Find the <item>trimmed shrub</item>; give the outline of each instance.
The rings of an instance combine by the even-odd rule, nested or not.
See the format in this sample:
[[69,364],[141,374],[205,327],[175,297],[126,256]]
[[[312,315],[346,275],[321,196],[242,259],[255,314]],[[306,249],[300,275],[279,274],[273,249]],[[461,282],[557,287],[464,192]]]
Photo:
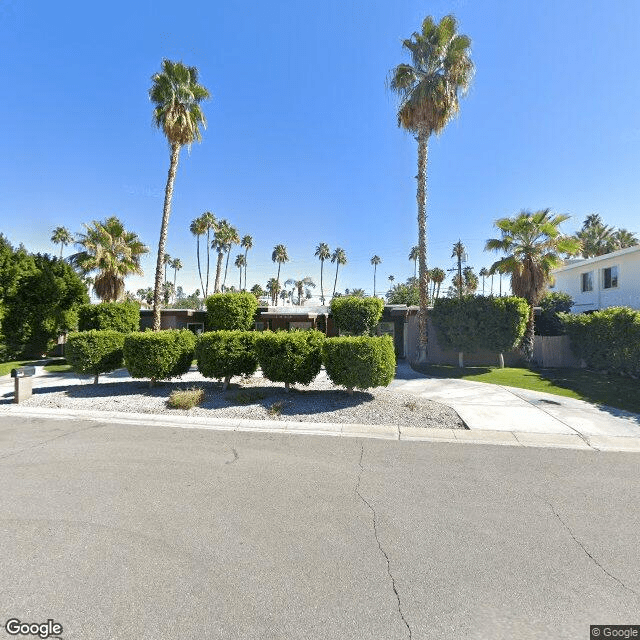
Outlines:
[[96,330],[112,330],[127,333],[139,330],[140,322],[140,306],[137,302],[129,301],[123,302],[104,302],[94,305],[90,304],[84,305],[79,309],[79,327],[80,331]]
[[363,389],[380,386],[388,386],[394,377],[396,362],[393,341],[389,335],[378,337],[339,337],[326,339],[322,347],[323,361],[328,375],[334,384],[346,387],[351,396],[354,388]]
[[[437,336],[439,344],[445,349],[453,349],[459,353],[476,351],[478,347],[478,319],[475,314],[474,303],[474,298],[468,296],[461,299],[455,298],[439,298],[435,300],[433,309],[430,314]],[[460,367],[463,361],[460,357]]]
[[98,383],[99,374],[110,372],[123,366],[123,348],[125,337],[123,333],[111,330],[93,330],[82,332],[75,332],[68,335],[65,347],[66,360],[76,372],[94,374],[94,384]]
[[571,312],[570,311],[574,301],[568,293],[557,292],[547,293],[541,300],[539,304],[541,311],[540,315],[535,317],[535,334],[545,336],[556,336],[565,334],[564,326],[559,314]]
[[256,312],[258,308],[258,302],[255,296],[247,291],[238,293],[220,293],[209,296],[206,300],[206,325],[207,331],[232,330],[248,331],[253,328]]
[[258,360],[264,376],[268,379],[275,382],[284,382],[288,391],[290,384],[297,383],[307,385],[316,377],[320,370],[322,362],[322,354],[321,350],[324,336],[321,332],[314,330],[306,331],[278,332],[266,332],[256,335],[256,349]]
[[124,347],[124,357],[125,365],[133,378],[150,378],[150,387],[156,381],[181,376],[189,371],[194,355],[196,336],[189,330],[165,330],[156,332],[134,332],[125,336]]
[[203,376],[210,378],[224,378],[223,390],[226,390],[232,376],[250,375],[256,371],[258,364],[255,348],[257,333],[249,331],[217,331],[200,334],[196,346],[196,356],[198,363],[198,369]]
[[571,348],[577,357],[582,358],[589,368],[636,376],[640,375],[640,312],[627,307],[612,307],[592,314],[561,314],[561,318],[567,333],[570,337]]
[[383,312],[384,304],[381,299],[372,297],[362,298],[350,296],[346,297],[333,298],[331,302],[331,314],[336,327],[343,333],[358,335],[371,334],[379,322]]

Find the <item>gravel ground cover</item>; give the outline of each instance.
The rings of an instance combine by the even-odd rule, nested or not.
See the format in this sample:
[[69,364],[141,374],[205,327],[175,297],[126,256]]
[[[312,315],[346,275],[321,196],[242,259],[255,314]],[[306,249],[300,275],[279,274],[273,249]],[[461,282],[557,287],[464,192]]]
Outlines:
[[[447,406],[406,393],[380,388],[354,392],[353,396],[334,386],[323,371],[308,387],[298,385],[288,393],[284,391],[284,384],[270,382],[258,374],[251,377],[234,380],[226,392],[222,392],[222,383],[204,378],[192,372],[185,379],[159,383],[151,389],[146,380],[101,381],[98,385],[88,384],[88,380],[69,379],[68,385],[62,379],[57,386],[35,387],[33,397],[20,404],[26,407],[42,407],[163,414],[172,414],[234,419],[291,420],[313,422],[379,424],[433,428],[466,428],[455,411]],[[167,401],[172,390],[202,388],[206,397],[202,404],[189,410],[168,408]],[[5,395],[4,402],[10,401]]]

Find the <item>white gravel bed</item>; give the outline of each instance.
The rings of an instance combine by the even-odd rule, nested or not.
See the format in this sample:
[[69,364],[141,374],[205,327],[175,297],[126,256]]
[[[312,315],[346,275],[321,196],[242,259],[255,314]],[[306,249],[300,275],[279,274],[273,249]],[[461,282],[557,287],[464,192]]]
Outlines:
[[[83,383],[79,385],[77,379],[67,384],[63,380],[59,385],[34,388],[34,395],[20,405],[25,407],[62,408],[101,411],[114,411],[239,419],[292,420],[312,422],[378,424],[432,428],[466,428],[454,410],[442,404],[423,399],[414,395],[385,388],[356,391],[350,396],[342,389],[334,386],[323,371],[309,386],[297,385],[287,394],[282,383],[272,383],[258,374],[248,378],[235,378],[226,391],[222,392],[222,383],[200,377],[196,379],[159,382],[152,389],[146,380],[101,381],[98,385]],[[202,388],[205,393],[204,403],[189,410],[171,409],[167,404],[170,393],[176,389]]]

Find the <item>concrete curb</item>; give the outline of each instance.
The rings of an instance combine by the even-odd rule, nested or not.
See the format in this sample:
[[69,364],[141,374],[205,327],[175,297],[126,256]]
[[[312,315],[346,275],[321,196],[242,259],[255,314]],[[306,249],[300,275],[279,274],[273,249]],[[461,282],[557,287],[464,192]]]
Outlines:
[[581,437],[575,434],[542,433],[496,430],[435,429],[412,427],[399,427],[395,425],[371,425],[339,423],[317,423],[297,421],[279,421],[211,418],[190,416],[123,412],[104,412],[70,409],[28,408],[9,405],[0,407],[0,415],[63,420],[88,420],[96,422],[113,422],[134,426],[158,426],[176,428],[247,432],[367,438],[420,442],[462,443],[525,447],[559,448],[596,451],[640,452],[640,437],[603,436]]

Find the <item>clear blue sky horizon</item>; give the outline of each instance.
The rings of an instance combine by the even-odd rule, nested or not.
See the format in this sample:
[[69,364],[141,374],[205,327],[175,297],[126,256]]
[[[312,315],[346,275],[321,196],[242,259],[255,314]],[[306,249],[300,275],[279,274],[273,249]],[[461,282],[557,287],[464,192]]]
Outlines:
[[[152,285],[169,155],[165,138],[152,125],[148,88],[164,57],[196,66],[213,99],[203,105],[208,124],[201,143],[181,152],[166,250],[185,264],[177,279],[188,293],[199,287],[194,238],[188,224],[207,209],[253,237],[254,249],[249,253],[248,284],[264,284],[277,270],[270,257],[274,244],[286,244],[291,261],[282,267],[281,279],[312,276],[319,288],[320,265],[313,252],[319,242],[346,249],[348,264],[339,270],[338,289],[361,287],[372,294],[373,272],[369,258],[379,254],[378,293],[387,288],[390,273],[400,282],[414,273],[407,254],[416,242],[416,142],[396,126],[396,99],[385,87],[388,71],[407,58],[400,43],[418,29],[425,15],[456,14],[461,32],[471,36],[476,75],[458,118],[430,143],[428,173],[429,267],[452,268],[451,247],[460,238],[468,249],[468,264],[478,270],[498,257],[482,251],[497,218],[547,207],[572,216],[562,229],[573,234],[588,214],[598,212],[607,224],[639,232],[640,160],[639,2],[629,0],[608,3],[572,0],[419,2],[411,0],[366,3],[361,0],[199,3],[185,11],[167,2],[53,3],[6,0],[0,3],[1,58],[4,92],[0,104],[6,150],[0,161],[0,230],[15,244],[23,243],[29,251],[58,253],[49,240],[54,227],[62,225],[77,233],[84,223],[116,215],[151,248],[143,262],[144,276],[127,278],[128,290]],[[334,266],[325,265],[325,289],[333,287]],[[238,285],[238,270],[231,266],[227,285]]]

